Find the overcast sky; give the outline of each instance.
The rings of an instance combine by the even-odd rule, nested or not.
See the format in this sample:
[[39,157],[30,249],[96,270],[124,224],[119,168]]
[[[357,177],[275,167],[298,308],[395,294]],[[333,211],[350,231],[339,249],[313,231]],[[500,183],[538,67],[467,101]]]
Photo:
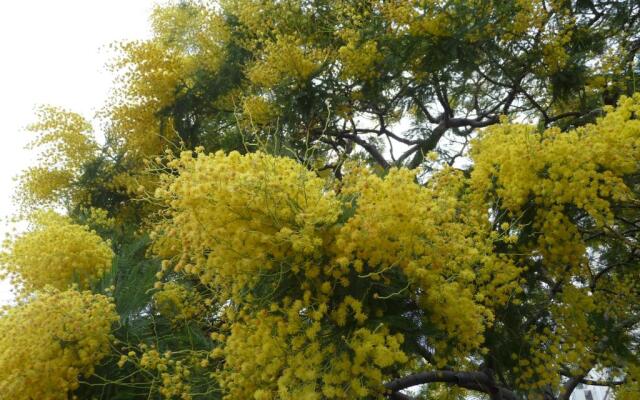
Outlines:
[[[78,112],[87,118],[92,118],[97,110],[104,104],[113,78],[104,67],[110,56],[107,46],[111,42],[127,39],[141,39],[149,36],[148,18],[155,2],[150,0],[20,0],[0,2],[0,217],[6,217],[14,212],[11,197],[14,187],[12,178],[24,168],[33,163],[33,155],[23,149],[28,137],[23,128],[32,121],[34,107],[43,104],[57,105]],[[10,295],[7,283],[0,283],[0,302],[6,302]],[[0,231],[3,238],[6,227],[2,224]]]

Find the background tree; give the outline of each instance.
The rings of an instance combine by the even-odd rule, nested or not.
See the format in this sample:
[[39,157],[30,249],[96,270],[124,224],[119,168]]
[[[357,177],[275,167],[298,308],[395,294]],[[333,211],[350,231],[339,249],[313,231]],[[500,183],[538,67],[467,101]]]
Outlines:
[[[155,12],[156,37],[149,42],[125,45],[119,66],[135,71],[122,77],[125,94],[117,98],[117,123],[133,120],[165,121],[168,129],[189,147],[250,149],[263,143],[273,151],[336,170],[344,158],[356,152],[387,169],[390,165],[420,166],[428,152],[438,149],[444,161],[451,162],[475,129],[497,123],[499,115],[516,115],[545,127],[555,125],[563,127],[594,121],[604,104],[615,104],[619,95],[635,91],[635,55],[640,47],[637,35],[638,6],[632,2],[498,2],[450,1],[446,2],[294,1],[230,1],[213,8],[184,3]],[[132,143],[135,131],[149,147],[160,139],[141,131],[142,124],[113,126],[112,134]]]
[[[98,147],[88,123],[74,112],[44,107],[33,129],[41,163],[24,173],[18,198],[27,214],[37,207],[64,208],[67,216],[36,212],[29,230],[9,241],[1,263],[18,283],[19,303],[0,319],[0,329],[12,336],[24,326],[26,350],[18,363],[47,366],[34,373],[15,367],[11,342],[4,341],[0,369],[17,371],[0,378],[0,389],[32,385],[35,391],[14,395],[122,399],[145,398],[311,399],[330,398],[412,398],[403,389],[428,383],[418,398],[437,398],[475,393],[494,399],[567,399],[580,382],[616,387],[618,398],[638,397],[639,362],[638,169],[640,139],[639,104],[636,87],[639,5],[628,1],[420,1],[240,1],[184,2],[155,9],[152,20],[155,35],[147,41],[117,44],[120,54],[112,66],[120,73],[112,99],[101,113],[106,144]],[[95,337],[66,323],[83,311],[100,309],[100,335]],[[113,307],[120,319],[111,329],[111,352],[103,350]],[[47,306],[61,323],[42,333]],[[101,349],[87,358],[87,349]]]

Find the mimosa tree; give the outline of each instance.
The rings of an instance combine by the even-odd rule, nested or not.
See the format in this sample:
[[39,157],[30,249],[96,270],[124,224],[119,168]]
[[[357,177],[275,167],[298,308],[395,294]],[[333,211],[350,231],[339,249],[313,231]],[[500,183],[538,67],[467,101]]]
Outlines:
[[18,298],[0,317],[0,392],[16,399],[379,399],[464,398],[568,400],[579,383],[611,386],[620,400],[640,396],[640,180],[640,95],[636,94],[639,6],[629,1],[239,1],[187,2],[157,8],[152,17],[154,36],[146,41],[115,44],[120,56],[112,64],[119,76],[112,98],[100,114],[106,142],[99,146],[89,121],[69,111],[45,106],[32,126],[40,161],[21,176],[17,200],[30,227],[8,239],[1,260],[3,271],[14,280]]

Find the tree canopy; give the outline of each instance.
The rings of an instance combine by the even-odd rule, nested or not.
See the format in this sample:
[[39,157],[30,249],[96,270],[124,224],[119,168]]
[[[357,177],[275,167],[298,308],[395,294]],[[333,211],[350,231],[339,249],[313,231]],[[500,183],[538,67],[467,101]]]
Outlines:
[[41,108],[31,128],[39,162],[22,174],[16,199],[29,228],[6,240],[0,266],[16,287],[17,301],[0,313],[0,393],[14,399],[410,399],[450,399],[473,395],[495,400],[568,400],[579,383],[609,386],[621,400],[640,397],[640,96],[637,92],[640,5],[627,1],[389,1],[223,0],[215,2],[185,1],[156,8],[152,16],[153,36],[148,40],[113,44],[118,55],[111,65],[118,77],[110,100],[99,114],[99,141],[90,122],[76,113],[51,106]]

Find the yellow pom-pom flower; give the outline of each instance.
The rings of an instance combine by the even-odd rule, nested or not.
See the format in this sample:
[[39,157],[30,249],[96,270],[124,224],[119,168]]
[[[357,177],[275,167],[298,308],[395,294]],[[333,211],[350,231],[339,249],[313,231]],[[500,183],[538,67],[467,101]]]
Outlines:
[[87,377],[93,374],[95,365],[109,353],[110,332],[112,323],[117,319],[114,306],[106,296],[72,290],[62,292],[52,289],[45,289],[27,303],[16,306],[0,317],[0,397],[4,399],[23,400],[39,399],[62,400],[69,398],[68,394],[79,386],[79,376]]
[[94,232],[87,227],[73,223],[70,219],[52,212],[42,212],[34,215],[32,229],[18,236],[8,243],[8,251],[2,256],[2,267],[24,291],[29,292],[43,288],[48,285],[52,286],[58,289],[65,289],[75,284],[82,288],[86,288],[94,281],[99,278],[110,268],[113,255],[110,245]]

